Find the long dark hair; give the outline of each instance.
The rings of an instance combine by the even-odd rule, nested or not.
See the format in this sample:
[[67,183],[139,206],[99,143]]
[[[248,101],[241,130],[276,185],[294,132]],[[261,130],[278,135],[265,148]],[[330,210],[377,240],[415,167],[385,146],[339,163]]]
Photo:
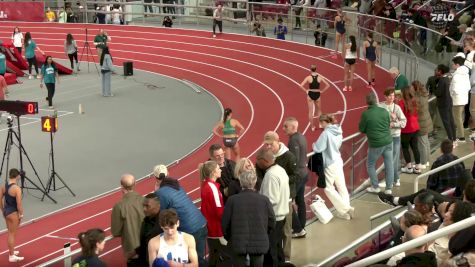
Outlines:
[[[50,57],[53,61],[52,56],[48,55],[49,56],[46,56],[44,65],[48,66],[49,64],[48,65],[48,60]],[[50,65],[52,67],[56,70],[56,66],[54,62],[52,61]]]
[[223,123],[225,123],[227,120],[229,116],[232,112],[232,109],[228,108],[224,109],[223,119]]
[[105,234],[103,230],[98,228],[94,228],[89,230],[88,231],[79,233],[78,237],[82,250],[82,256],[85,258],[93,257],[96,253],[97,243],[103,242],[105,238]]
[[[107,46],[103,48],[100,60],[100,65],[102,66],[103,64],[105,55],[108,54],[110,55],[109,46],[108,48]],[[112,56],[111,59],[112,61]]]
[[18,26],[16,26],[15,28],[14,26],[13,37],[16,33],[15,30],[18,29],[18,33],[22,33],[21,32]]
[[402,89],[402,97],[404,104],[404,109],[410,113],[411,114],[416,114],[417,112],[417,102],[414,96],[415,96],[414,90],[411,87],[407,86],[403,88]]
[[73,34],[68,33],[66,37],[66,41],[67,45],[71,45],[74,39],[72,35]]
[[29,44],[29,43],[32,38],[31,39],[31,34],[30,32],[26,32],[24,40],[24,47],[26,48]]
[[352,35],[350,36],[349,37],[351,44],[351,46],[350,51],[352,52],[356,52],[357,48],[355,37],[355,36]]

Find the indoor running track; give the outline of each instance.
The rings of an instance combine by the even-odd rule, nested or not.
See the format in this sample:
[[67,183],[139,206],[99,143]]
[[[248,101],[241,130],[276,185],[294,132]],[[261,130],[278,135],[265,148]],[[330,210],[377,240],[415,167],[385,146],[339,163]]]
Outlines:
[[[210,32],[193,30],[149,27],[104,25],[112,40],[110,46],[115,65],[121,66],[123,61],[133,61],[135,68],[191,81],[203,87],[217,97],[225,107],[232,107],[235,117],[247,128],[240,140],[242,155],[252,157],[261,145],[263,134],[269,130],[276,130],[283,138],[283,143],[288,142],[281,129],[283,120],[289,116],[295,116],[301,123],[300,130],[304,132],[311,146],[320,132],[308,131],[306,96],[298,85],[308,73],[310,64],[316,64],[318,72],[330,81],[331,87],[322,97],[322,111],[329,113],[339,113],[338,118],[343,124],[344,136],[355,133],[361,112],[365,105],[365,96],[371,89],[366,88],[366,65],[359,61],[353,92],[342,93],[343,59],[334,60],[329,57],[331,50],[293,42],[233,34],[224,34],[213,40]],[[79,247],[75,240],[77,233],[93,227],[110,228],[110,209],[121,197],[121,192],[114,192],[22,226],[17,237],[17,248],[25,258],[23,262],[10,266],[35,266],[61,254],[64,243],[70,241],[74,250]],[[92,47],[92,40],[99,29],[98,25],[33,23],[3,23],[0,27],[0,39],[9,40],[13,27],[18,26],[25,32],[30,31],[39,47],[55,58],[65,58],[63,44],[67,33],[73,33],[81,53],[85,38],[85,27],[89,27],[89,41]],[[199,181],[196,166],[208,158],[207,149],[210,143],[222,142],[217,138],[212,138],[209,142],[169,169],[172,177],[179,177],[181,184],[193,200],[199,198]],[[102,258],[111,266],[125,266],[118,238],[106,243]],[[389,75],[384,69],[377,69],[378,96],[383,89],[393,84]],[[153,190],[154,180],[148,178],[138,183],[136,190],[144,195]],[[0,234],[0,261],[3,267],[7,261],[6,233]]]

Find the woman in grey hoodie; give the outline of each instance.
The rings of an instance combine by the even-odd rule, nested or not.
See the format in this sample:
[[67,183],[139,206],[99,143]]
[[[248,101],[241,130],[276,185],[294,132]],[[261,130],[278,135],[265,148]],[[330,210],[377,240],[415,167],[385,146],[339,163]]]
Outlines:
[[342,129],[340,125],[336,123],[335,119],[332,115],[324,114],[320,116],[320,122],[324,130],[321,134],[318,139],[313,145],[313,150],[317,153],[322,153],[324,165],[324,169],[326,184],[325,192],[337,211],[335,216],[349,221],[354,215],[354,209],[350,204],[350,200],[346,184],[343,167],[343,161],[339,150],[342,143]]
[[111,92],[111,74],[113,70],[112,58],[109,51],[109,48],[106,46],[103,50],[101,55],[100,62],[102,77],[102,95],[105,97],[110,97],[114,95]]

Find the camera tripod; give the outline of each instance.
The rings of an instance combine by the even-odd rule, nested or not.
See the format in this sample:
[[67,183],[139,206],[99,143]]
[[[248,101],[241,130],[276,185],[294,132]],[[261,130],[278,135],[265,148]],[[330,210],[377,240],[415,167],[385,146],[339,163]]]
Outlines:
[[78,71],[83,57],[85,52],[86,54],[86,56],[88,68],[88,74],[90,70],[89,67],[89,57],[91,57],[95,67],[98,75],[100,75],[98,67],[91,49],[90,45],[88,41],[88,30],[89,29],[85,28],[86,38],[82,49],[81,56],[77,65]]
[[[50,140],[51,148],[50,155],[51,159],[52,167],[51,173],[48,181],[46,187],[42,200],[43,201],[45,197],[51,190],[55,191],[59,190],[63,188],[67,188],[72,195],[76,196],[74,192],[71,189],[65,182],[61,177],[55,170],[54,151],[53,133],[54,132],[50,131]],[[56,188],[56,177],[60,180],[64,187]]]
[[[21,141],[20,116],[16,115],[17,121],[18,135],[13,129],[13,119],[8,118],[8,132],[3,155],[2,162],[0,169],[0,177],[1,177],[3,170],[4,165],[6,160],[6,168],[8,173],[8,171],[10,156],[12,145],[15,145],[18,147],[19,151],[20,167],[20,171],[21,181],[20,185],[22,192],[24,188],[40,191],[43,195],[42,202],[45,196],[46,196],[52,201],[56,204],[56,200],[51,197],[47,192],[36,170]],[[38,179],[39,183],[41,187],[32,181],[26,174],[23,167],[23,155],[26,157],[35,175]],[[27,187],[27,183],[31,184],[32,187]],[[15,144],[15,139],[18,142]]]

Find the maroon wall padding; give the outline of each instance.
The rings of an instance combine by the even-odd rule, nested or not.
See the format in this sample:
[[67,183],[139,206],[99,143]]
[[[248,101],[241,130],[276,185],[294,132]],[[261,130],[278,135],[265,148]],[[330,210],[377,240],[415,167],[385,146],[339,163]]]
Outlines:
[[9,85],[18,83],[17,82],[17,78],[16,74],[12,73],[5,73],[4,77],[6,82]]
[[10,72],[16,74],[17,77],[22,77],[24,76],[24,72],[15,65],[9,60],[6,61],[7,65],[7,72]]
[[[58,63],[53,61],[55,64],[58,70],[58,73],[61,74],[65,74],[69,75],[73,73],[73,70],[62,65]],[[36,58],[39,69],[43,65],[46,59],[46,58],[43,54],[37,53],[36,54]]]

